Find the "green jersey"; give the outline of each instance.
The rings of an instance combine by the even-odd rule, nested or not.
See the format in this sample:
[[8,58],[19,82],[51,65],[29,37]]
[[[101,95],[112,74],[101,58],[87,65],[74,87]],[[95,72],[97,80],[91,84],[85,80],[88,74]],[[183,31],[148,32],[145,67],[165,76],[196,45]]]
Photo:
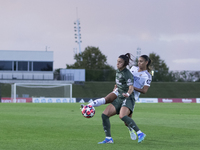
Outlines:
[[133,76],[131,72],[126,68],[121,71],[117,70],[116,73],[116,84],[118,88],[118,95],[119,93],[118,97],[120,98],[124,98],[122,99],[126,98],[121,94],[123,93],[127,93],[129,88],[129,86],[133,85]]

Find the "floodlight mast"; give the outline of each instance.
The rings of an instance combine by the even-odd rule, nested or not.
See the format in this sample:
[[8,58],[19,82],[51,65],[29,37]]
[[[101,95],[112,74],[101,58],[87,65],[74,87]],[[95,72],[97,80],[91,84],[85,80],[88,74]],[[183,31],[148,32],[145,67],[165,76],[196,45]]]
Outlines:
[[141,49],[142,48],[138,47],[136,53],[136,58],[138,59],[141,55]]
[[82,40],[81,42],[81,36],[80,32],[81,30],[80,23],[80,19],[78,19],[78,11],[76,8],[77,14],[77,19],[74,23],[75,27],[74,25],[75,37],[76,41],[75,41],[79,46],[79,54],[81,54],[81,44]]

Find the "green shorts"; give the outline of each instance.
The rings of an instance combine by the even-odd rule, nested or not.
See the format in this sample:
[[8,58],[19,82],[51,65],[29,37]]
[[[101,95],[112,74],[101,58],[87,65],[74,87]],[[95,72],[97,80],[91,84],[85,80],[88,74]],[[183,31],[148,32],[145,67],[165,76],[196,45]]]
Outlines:
[[133,97],[132,95],[127,98],[123,98],[123,99],[118,97],[111,103],[115,108],[116,109],[116,113],[119,114],[120,112],[121,107],[124,107],[122,106],[129,108],[129,110],[132,112],[129,114],[132,114],[134,109],[135,103],[134,95]]

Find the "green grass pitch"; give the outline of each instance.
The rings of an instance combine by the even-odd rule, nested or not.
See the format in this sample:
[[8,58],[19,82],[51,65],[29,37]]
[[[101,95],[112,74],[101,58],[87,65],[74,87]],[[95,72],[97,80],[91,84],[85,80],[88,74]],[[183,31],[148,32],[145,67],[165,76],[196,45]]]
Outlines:
[[110,118],[112,136],[114,140],[114,144],[106,144],[102,145],[96,144],[105,138],[101,120],[101,114],[107,105],[101,106],[96,108],[96,113],[93,118],[89,119],[83,117],[80,111],[80,103],[56,104],[46,104],[24,103],[0,103],[0,150],[103,150],[116,150],[120,149],[125,150],[125,149],[144,150],[199,150],[200,146],[200,104],[196,104],[172,103],[168,104],[164,103],[150,104],[145,104],[141,103],[136,105],[133,116],[133,118],[141,130],[147,135],[145,139],[142,143],[138,144],[137,141],[131,141],[128,130],[124,125],[117,115]]

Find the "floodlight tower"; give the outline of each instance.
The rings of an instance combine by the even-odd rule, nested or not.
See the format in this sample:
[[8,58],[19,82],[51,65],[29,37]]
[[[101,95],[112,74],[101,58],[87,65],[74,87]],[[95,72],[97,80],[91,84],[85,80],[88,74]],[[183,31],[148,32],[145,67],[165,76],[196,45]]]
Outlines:
[[136,53],[136,58],[138,61],[138,59],[141,55],[141,48],[138,47]]
[[79,46],[79,52],[81,55],[81,41],[82,43],[81,38],[81,34],[80,33],[81,29],[80,25],[80,21],[78,18],[74,23],[75,39],[75,41]]

